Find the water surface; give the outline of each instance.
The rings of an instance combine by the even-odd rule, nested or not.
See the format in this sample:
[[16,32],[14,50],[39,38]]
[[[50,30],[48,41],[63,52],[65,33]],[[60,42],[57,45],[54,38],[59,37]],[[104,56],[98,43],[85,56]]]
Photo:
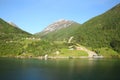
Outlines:
[[120,59],[58,59],[48,60],[30,59],[24,59],[6,58],[0,58],[0,80],[120,80]]

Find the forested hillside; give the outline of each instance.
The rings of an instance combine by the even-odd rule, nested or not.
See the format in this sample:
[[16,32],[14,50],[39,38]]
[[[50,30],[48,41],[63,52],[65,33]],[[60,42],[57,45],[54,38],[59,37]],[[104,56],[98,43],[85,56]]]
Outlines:
[[111,47],[118,52],[120,52],[119,48],[120,50],[120,4],[118,4],[118,5],[114,7],[108,11],[101,15],[95,17],[85,23],[80,27],[79,28],[76,32],[75,30],[75,35],[74,35],[77,42],[85,46],[86,46],[94,48],[99,48],[106,47],[111,48]]

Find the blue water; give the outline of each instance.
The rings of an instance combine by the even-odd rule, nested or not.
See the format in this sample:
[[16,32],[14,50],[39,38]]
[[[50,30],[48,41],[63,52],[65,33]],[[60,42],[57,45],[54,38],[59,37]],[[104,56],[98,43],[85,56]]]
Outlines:
[[120,59],[52,59],[48,60],[30,59],[24,59],[6,58],[0,58],[0,80],[120,80]]

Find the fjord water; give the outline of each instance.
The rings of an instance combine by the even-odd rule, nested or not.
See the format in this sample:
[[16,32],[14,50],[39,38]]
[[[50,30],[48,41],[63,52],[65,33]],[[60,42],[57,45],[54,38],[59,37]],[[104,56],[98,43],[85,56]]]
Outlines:
[[24,59],[6,58],[0,58],[0,80],[120,80],[120,59],[52,59],[48,60],[30,59]]

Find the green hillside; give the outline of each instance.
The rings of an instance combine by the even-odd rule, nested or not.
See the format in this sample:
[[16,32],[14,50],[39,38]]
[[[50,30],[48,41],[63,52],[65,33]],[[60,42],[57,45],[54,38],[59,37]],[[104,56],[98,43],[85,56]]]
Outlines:
[[75,35],[74,35],[76,39],[77,42],[85,46],[91,47],[94,48],[99,48],[106,47],[111,48],[111,47],[115,50],[119,52],[120,52],[119,48],[120,50],[120,4],[118,4],[118,5],[111,9],[105,13],[96,17],[93,18],[85,23],[80,27],[79,26],[79,30],[75,31]]
[[24,31],[17,27],[15,27],[6,22],[2,19],[0,17],[0,40],[6,40],[17,39],[18,38],[30,36],[31,34],[28,33]]
[[23,45],[19,42],[23,39],[22,38],[30,37],[32,35],[22,30],[17,27],[11,25],[2,19],[0,19],[0,55],[15,55],[19,53],[20,53],[21,49],[22,51],[22,47]]

